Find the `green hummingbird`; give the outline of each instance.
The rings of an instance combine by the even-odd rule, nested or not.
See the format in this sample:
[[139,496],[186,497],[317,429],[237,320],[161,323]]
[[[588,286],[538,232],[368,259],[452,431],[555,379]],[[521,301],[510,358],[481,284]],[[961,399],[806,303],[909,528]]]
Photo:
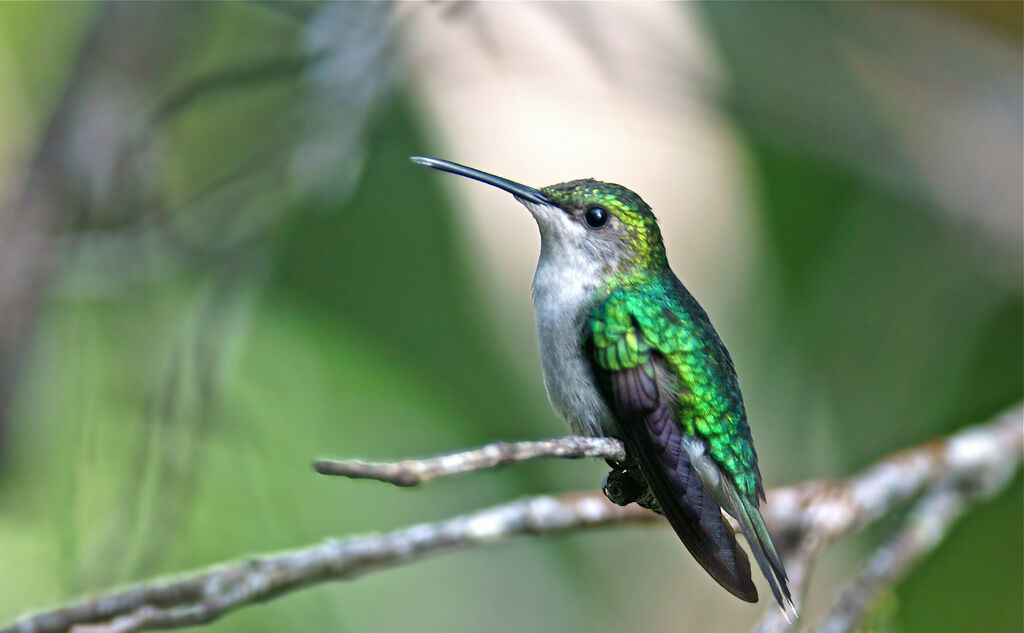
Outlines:
[[661,233],[650,207],[634,192],[620,185],[585,178],[537,189],[451,162],[425,157],[411,158],[418,164],[477,180],[513,194],[533,215],[541,233],[541,248],[532,291],[545,386],[553,406],[578,435],[618,437],[624,444],[628,463],[615,464],[604,491],[616,504],[637,501],[663,514],[692,555],[720,585],[745,602],[758,601],[747,558],[721,510],[736,519],[755,558],[786,618],[796,613],[788,587],[786,572],[760,514],[759,502],[765,497],[734,363],[706,313],[670,269]]

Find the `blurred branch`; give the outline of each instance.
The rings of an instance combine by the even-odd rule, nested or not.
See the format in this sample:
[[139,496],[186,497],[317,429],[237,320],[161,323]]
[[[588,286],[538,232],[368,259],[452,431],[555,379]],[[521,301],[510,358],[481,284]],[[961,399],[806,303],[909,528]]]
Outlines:
[[248,61],[237,66],[219,69],[191,79],[178,86],[155,107],[149,125],[157,125],[176,115],[199,99],[243,87],[262,84],[283,79],[299,77],[309,66],[320,59],[323,55],[302,55],[291,57],[280,57]]
[[[260,555],[167,579],[152,580],[49,611],[27,615],[1,629],[0,633],[123,632],[202,625],[238,608],[272,599],[300,588],[332,580],[346,580],[367,573],[417,561],[430,554],[501,543],[520,536],[539,536],[613,525],[651,524],[661,519],[646,509],[614,506],[598,492],[531,497],[433,523],[425,523],[387,533],[336,539],[290,551]],[[888,457],[858,475],[842,481],[815,481],[771,491],[764,509],[766,520],[782,544],[789,546],[794,584],[802,592],[813,558],[831,540],[866,525],[924,492],[904,531],[878,551],[818,631],[846,631],[857,622],[880,588],[895,580],[942,539],[950,525],[971,503],[1001,490],[1017,470],[1024,442],[1024,420],[1019,405],[990,422]],[[615,442],[580,443],[580,437],[502,445],[455,454],[447,466],[444,457],[391,464],[331,463],[334,469],[403,485],[460,472],[542,457],[617,456]],[[792,627],[772,624],[769,616],[761,625],[760,631],[787,631]]]
[[930,552],[941,542],[957,519],[963,515],[975,500],[995,491],[980,487],[972,489],[942,486],[928,494],[918,501],[903,529],[875,552],[855,580],[844,590],[826,618],[813,629],[814,633],[849,633],[856,630],[862,618],[885,588],[893,584],[905,575],[914,564]]
[[[141,92],[174,60],[174,54],[195,13],[190,7],[172,3],[144,8],[127,3],[110,3],[100,8],[84,39],[83,45],[45,128],[40,144],[27,169],[22,188],[11,200],[0,201],[0,451],[5,450],[4,431],[14,401],[22,364],[50,278],[61,255],[57,238],[89,212],[90,190],[98,189],[96,173],[112,173],[124,131],[130,128]],[[114,117],[121,125],[111,127]]]

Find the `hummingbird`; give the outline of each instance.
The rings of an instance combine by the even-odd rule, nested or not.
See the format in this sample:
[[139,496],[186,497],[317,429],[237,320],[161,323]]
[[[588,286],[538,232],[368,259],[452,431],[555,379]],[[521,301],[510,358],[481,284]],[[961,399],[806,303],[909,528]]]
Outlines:
[[759,598],[751,577],[750,564],[722,510],[734,518],[786,619],[796,615],[784,566],[758,509],[764,490],[735,367],[727,350],[705,311],[670,269],[660,229],[651,208],[634,192],[620,185],[589,179],[575,180],[538,189],[452,162],[426,157],[411,157],[414,163],[480,181],[512,194],[532,214],[541,235],[540,255],[531,287],[544,381],[551,404],[577,435],[618,438],[624,444],[627,462],[615,465],[605,484],[605,494],[620,506],[635,501],[664,515],[689,552],[714,580],[742,601],[756,602]]

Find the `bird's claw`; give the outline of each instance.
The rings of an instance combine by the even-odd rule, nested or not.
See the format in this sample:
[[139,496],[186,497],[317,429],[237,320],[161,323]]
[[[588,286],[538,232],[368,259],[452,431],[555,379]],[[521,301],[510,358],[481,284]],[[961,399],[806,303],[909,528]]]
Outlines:
[[621,506],[625,506],[636,501],[643,494],[645,486],[641,485],[630,471],[614,467],[606,477],[602,489],[605,495],[611,502]]
[[617,505],[624,506],[634,503],[660,514],[661,510],[659,505],[642,474],[634,468],[626,468],[608,461],[613,468],[606,477],[601,490],[609,500]]

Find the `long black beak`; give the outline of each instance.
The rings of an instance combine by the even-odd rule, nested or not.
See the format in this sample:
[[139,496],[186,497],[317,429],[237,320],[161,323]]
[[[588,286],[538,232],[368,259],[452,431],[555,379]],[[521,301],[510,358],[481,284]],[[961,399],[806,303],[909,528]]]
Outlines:
[[433,158],[416,156],[409,159],[414,163],[473,179],[499,188],[512,194],[519,199],[538,204],[551,204],[539,190],[490,174],[458,164]]

